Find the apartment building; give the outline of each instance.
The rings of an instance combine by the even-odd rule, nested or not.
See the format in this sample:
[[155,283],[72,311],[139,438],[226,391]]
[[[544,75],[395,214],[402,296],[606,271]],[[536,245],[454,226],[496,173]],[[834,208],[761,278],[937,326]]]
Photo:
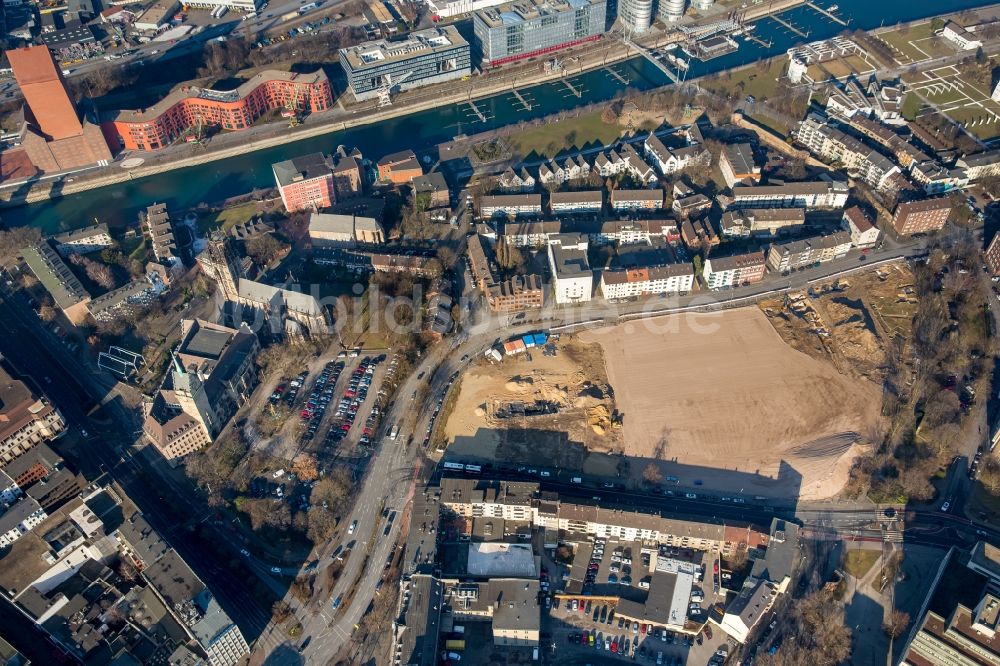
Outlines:
[[48,242],[44,241],[36,245],[22,250],[21,254],[28,268],[52,297],[56,305],[73,324],[81,324],[85,322],[89,313],[87,306],[90,300],[90,295],[78,279]]
[[53,440],[65,431],[66,423],[61,413],[46,398],[35,396],[25,383],[10,376],[7,372],[0,368],[0,463],[7,464],[25,454],[36,445]]
[[273,164],[272,169],[282,202],[288,212],[296,212],[306,210],[316,210],[332,206],[335,202],[335,183],[332,161],[320,151]]
[[414,196],[419,205],[426,205],[427,210],[446,207],[450,204],[450,191],[443,173],[439,171],[431,173],[414,178],[412,182]]
[[549,263],[552,276],[555,295],[555,303],[560,304],[567,304],[583,302],[591,300],[593,288],[593,272],[590,268],[586,249],[568,248],[558,244],[550,243],[547,248]]
[[995,233],[986,248],[984,255],[985,262],[991,274],[995,277],[1000,275],[1000,233]]
[[689,263],[634,268],[607,268],[602,271],[600,283],[601,292],[606,299],[619,299],[646,295],[689,292],[693,288],[694,278],[693,268]]
[[134,280],[123,286],[91,299],[87,305],[88,310],[96,321],[104,323],[112,322],[136,313],[154,301],[162,291],[162,287],[145,279]]
[[791,241],[783,243],[775,243],[770,246],[767,257],[767,267],[773,271],[783,273],[823,263],[845,256],[851,247],[851,238],[849,232],[841,231],[829,235]]
[[403,185],[411,183],[414,179],[423,175],[423,170],[413,150],[404,150],[387,155],[378,160],[377,165],[378,179],[382,182],[390,183],[396,185]]
[[980,180],[1000,175],[1000,149],[991,150],[964,156],[956,161],[956,166],[964,171],[970,182],[974,182]]
[[600,213],[604,203],[602,190],[590,190],[588,191],[554,192],[550,193],[549,202],[550,210],[553,215],[558,215],[592,213]]
[[339,146],[332,156],[334,189],[338,198],[347,199],[362,194],[366,181],[363,153],[357,148],[350,150],[343,146]]
[[676,221],[671,219],[661,220],[614,220],[603,222],[596,233],[591,234],[590,241],[596,244],[616,243],[623,245],[629,245],[641,243],[649,244],[655,241],[663,240],[672,245],[680,242],[680,233]]
[[499,282],[490,282],[485,291],[487,302],[493,312],[522,312],[535,309],[540,309],[544,304],[544,298],[545,290],[541,277],[535,274],[523,275],[525,276],[516,275],[507,280]]
[[880,232],[865,212],[857,206],[853,206],[845,210],[842,220],[842,227],[849,232],[853,246],[859,248],[870,248],[876,245],[880,236]]
[[899,203],[893,215],[892,224],[898,234],[906,236],[918,233],[926,233],[942,229],[949,218],[953,205],[948,197],[940,197],[916,201]]
[[518,217],[527,217],[540,215],[542,211],[542,199],[541,194],[518,194],[514,195],[501,195],[483,196],[480,201],[479,208],[479,219],[490,219],[500,217],[511,219]]
[[720,244],[720,240],[713,228],[710,222],[703,219],[690,220],[686,219],[682,221],[680,228],[680,234],[685,246],[692,250],[697,250],[715,247]]
[[124,110],[108,113],[102,125],[105,135],[116,141],[126,150],[154,151],[164,148],[189,133],[199,134],[206,125],[230,131],[240,131],[252,127],[259,118],[272,110],[283,109],[301,113],[314,113],[326,110],[333,105],[332,89],[325,73],[321,69],[309,74],[269,70],[258,73],[234,90],[222,91],[185,86],[176,89],[154,105],[140,110]]
[[85,254],[101,250],[111,246],[113,242],[106,223],[99,223],[84,228],[68,231],[51,236],[49,240],[54,244],[57,251],[64,258],[74,254]]
[[859,177],[876,190],[886,190],[892,174],[901,172],[900,167],[873,148],[841,130],[831,125],[815,114],[811,114],[795,131],[795,139],[812,153],[828,161],[839,164],[850,171],[857,173]]
[[711,208],[713,201],[703,194],[698,193],[680,198],[675,198],[671,207],[674,212],[685,218],[693,217]]
[[557,235],[561,232],[562,224],[558,221],[528,221],[526,222],[508,222],[503,225],[502,236],[503,241],[515,247],[540,247],[547,244],[552,236]]
[[166,265],[171,265],[179,262],[173,228],[165,203],[154,203],[146,208],[141,221],[143,234],[150,243],[156,260]]
[[6,509],[0,506],[3,511],[0,515],[0,549],[9,547],[16,541],[44,521],[47,515],[37,501],[30,497],[21,497]]
[[501,191],[508,194],[527,193],[534,191],[536,184],[536,180],[523,166],[519,172],[515,172],[512,167],[509,167],[498,179],[497,184]]
[[856,118],[868,119],[872,116],[882,122],[897,124],[901,123],[901,111],[903,92],[899,86],[892,83],[879,81],[873,78],[866,89],[856,80],[851,78],[842,83],[842,88],[833,90],[827,100],[826,108],[828,112],[852,121]]
[[801,208],[767,208],[761,209],[746,208],[727,211],[723,215],[720,222],[722,236],[729,237],[742,238],[754,236],[775,236],[801,227],[805,222],[805,210]]
[[377,98],[381,90],[405,90],[460,79],[471,74],[471,47],[454,26],[446,25],[408,33],[404,38],[395,40],[381,39],[366,42],[342,49],[339,53],[340,63],[346,75],[349,86],[355,98],[360,101]]
[[616,150],[612,149],[605,153],[601,153],[595,158],[594,169],[602,178],[610,177],[624,173],[627,167],[627,163]]
[[755,164],[752,146],[748,143],[724,144],[719,160],[719,165],[727,184],[731,188],[738,183],[756,183],[760,181],[760,167]]
[[846,204],[849,193],[847,182],[819,180],[819,181],[789,183],[781,185],[736,186],[732,188],[733,194],[731,208],[795,207],[808,209],[824,209],[843,208]]
[[668,175],[697,166],[706,166],[710,163],[711,155],[700,143],[693,143],[689,141],[688,145],[678,148],[668,148],[654,133],[650,133],[643,143],[643,153],[662,175]]
[[714,290],[736,287],[755,283],[762,280],[765,272],[766,260],[763,252],[760,251],[726,257],[711,257],[705,261],[703,269],[703,278],[708,288]]
[[624,143],[618,152],[620,159],[625,162],[624,172],[630,173],[637,181],[652,184],[658,182],[658,177],[655,170],[649,165],[635,149],[631,143]]
[[664,206],[664,191],[658,187],[653,189],[613,189],[610,196],[611,207],[617,212],[655,211],[662,210]]

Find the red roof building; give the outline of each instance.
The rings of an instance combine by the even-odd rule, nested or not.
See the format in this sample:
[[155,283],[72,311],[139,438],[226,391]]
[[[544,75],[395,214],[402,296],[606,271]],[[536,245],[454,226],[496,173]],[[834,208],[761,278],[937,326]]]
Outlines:
[[154,151],[171,144],[191,129],[200,126],[235,131],[246,129],[267,112],[277,109],[311,113],[327,110],[333,103],[332,91],[328,78],[322,70],[309,74],[302,74],[268,70],[259,73],[233,91],[218,91],[187,86],[179,88],[150,108],[137,110],[124,110],[115,112],[105,119],[102,127],[110,142],[119,143],[124,149]]

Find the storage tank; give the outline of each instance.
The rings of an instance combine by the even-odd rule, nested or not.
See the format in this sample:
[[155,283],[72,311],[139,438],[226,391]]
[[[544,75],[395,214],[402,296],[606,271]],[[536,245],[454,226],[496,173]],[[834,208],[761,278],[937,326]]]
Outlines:
[[683,16],[686,4],[686,0],[662,0],[660,15],[666,21],[677,21]]

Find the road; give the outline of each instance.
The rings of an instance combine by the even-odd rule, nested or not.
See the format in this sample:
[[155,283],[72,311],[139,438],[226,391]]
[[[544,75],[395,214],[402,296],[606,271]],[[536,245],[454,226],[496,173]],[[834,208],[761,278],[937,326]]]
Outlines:
[[[377,449],[363,480],[353,514],[344,518],[347,524],[358,520],[357,531],[327,545],[319,555],[319,573],[331,564],[333,551],[355,540],[334,590],[326,590],[304,607],[288,597],[305,629],[297,641],[291,641],[273,625],[264,635],[273,637],[255,650],[252,663],[261,663],[270,656],[282,663],[295,663],[301,656],[307,664],[325,664],[347,641],[373,598],[383,563],[398,539],[401,520],[394,521],[384,537],[383,506],[401,512],[412,494],[416,479],[429,476],[418,468],[422,459],[421,443],[437,400],[443,396],[452,374],[493,344],[498,337],[511,337],[535,330],[584,323],[601,325],[625,318],[653,316],[666,309],[725,307],[733,302],[779,290],[805,288],[810,282],[900,257],[919,256],[926,252],[926,241],[913,238],[903,243],[888,242],[861,262],[857,252],[823,266],[785,276],[774,276],[750,287],[708,294],[699,292],[667,301],[655,299],[643,302],[610,305],[602,301],[545,310],[533,321],[514,323],[508,317],[499,322],[475,308],[465,332],[434,347],[401,385],[376,437]],[[701,500],[684,502],[674,498],[657,497],[651,506],[682,506],[698,515],[713,515],[769,523],[774,507],[740,507]],[[874,518],[871,506],[852,509],[845,524],[855,530]],[[601,490],[602,499],[635,502],[632,492],[611,493]],[[401,434],[392,442],[384,435],[393,424],[399,424]],[[271,653],[280,640],[296,649]],[[580,492],[579,486],[560,485],[561,492]],[[330,602],[338,597],[345,599],[335,611]],[[831,507],[821,506],[812,510],[826,515]]]
[[[4,288],[0,292],[0,352],[19,374],[30,378],[62,412],[74,437],[82,439],[80,429],[85,428],[91,436],[65,456],[79,467],[89,480],[104,472],[121,485],[129,497],[142,511],[147,519],[168,541],[211,589],[223,607],[240,627],[249,642],[259,635],[270,619],[270,600],[254,596],[228,568],[229,559],[216,556],[212,550],[205,548],[195,526],[208,515],[203,500],[190,496],[190,489],[179,489],[149,471],[146,463],[132,453],[137,431],[136,412],[125,404],[115,383],[82,363],[43,326],[21,297]],[[101,421],[90,418],[91,408],[101,403],[108,418]],[[217,543],[230,543],[231,535],[222,531],[217,534]],[[54,447],[61,449],[63,443],[61,439]]]

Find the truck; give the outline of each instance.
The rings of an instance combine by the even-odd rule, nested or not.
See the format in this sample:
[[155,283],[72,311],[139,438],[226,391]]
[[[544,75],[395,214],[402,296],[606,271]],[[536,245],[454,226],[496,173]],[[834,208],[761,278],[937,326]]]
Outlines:
[[297,18],[299,15],[297,11],[292,11],[284,14],[280,17],[281,21],[288,21]]

